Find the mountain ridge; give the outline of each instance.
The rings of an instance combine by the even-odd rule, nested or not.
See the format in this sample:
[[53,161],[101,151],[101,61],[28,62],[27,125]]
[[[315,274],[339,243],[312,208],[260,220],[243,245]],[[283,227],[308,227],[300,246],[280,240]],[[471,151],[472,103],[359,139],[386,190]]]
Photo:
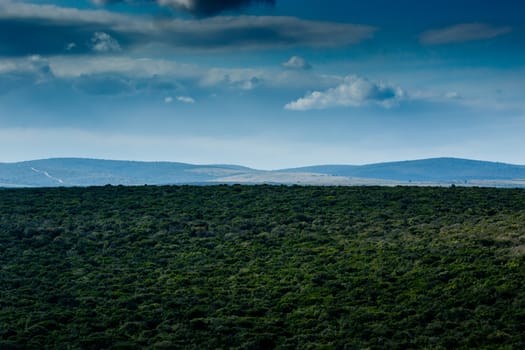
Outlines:
[[[451,180],[455,177],[459,179],[512,179],[523,178],[525,175],[525,166],[521,165],[499,162],[466,159],[462,158],[446,157],[432,158],[388,162],[374,163],[362,165],[334,165],[332,164],[286,169],[282,171],[309,171],[334,175],[362,177],[368,178],[372,172],[375,177],[382,174],[379,178],[387,178],[391,180],[407,180],[407,176],[412,176],[414,180],[419,181]],[[436,169],[436,167],[441,167],[441,169]],[[480,170],[484,170],[483,174]],[[489,176],[486,172],[490,172]]]
[[279,184],[334,185],[446,185],[454,184],[472,186],[525,187],[525,165],[447,157],[431,158],[359,165],[330,164],[273,170],[259,170],[239,165],[225,164],[194,164],[178,162],[160,161],[112,160],[104,159],[68,157],[70,158],[50,158],[8,163],[0,163],[0,187],[44,187],[67,186],[124,185],[206,184],[231,183],[251,184],[266,183]]

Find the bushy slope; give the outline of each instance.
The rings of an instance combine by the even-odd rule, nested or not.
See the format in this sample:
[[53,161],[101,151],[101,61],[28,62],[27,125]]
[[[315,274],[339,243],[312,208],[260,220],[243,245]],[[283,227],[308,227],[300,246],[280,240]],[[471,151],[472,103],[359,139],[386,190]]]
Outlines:
[[113,187],[0,190],[0,349],[142,349],[423,349],[475,348],[484,349],[520,349],[525,347],[525,190],[440,188],[216,186],[208,187],[141,187]]

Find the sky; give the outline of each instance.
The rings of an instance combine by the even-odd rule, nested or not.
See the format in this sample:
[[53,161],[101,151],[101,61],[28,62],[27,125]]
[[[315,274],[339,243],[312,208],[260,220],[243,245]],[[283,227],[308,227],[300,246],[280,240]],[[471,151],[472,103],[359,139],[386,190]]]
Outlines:
[[183,162],[199,164],[239,164],[264,170],[321,164],[359,164],[436,157],[455,157],[525,164],[525,20],[525,2],[514,0],[346,0],[0,0],[0,163],[55,157],[70,157]]

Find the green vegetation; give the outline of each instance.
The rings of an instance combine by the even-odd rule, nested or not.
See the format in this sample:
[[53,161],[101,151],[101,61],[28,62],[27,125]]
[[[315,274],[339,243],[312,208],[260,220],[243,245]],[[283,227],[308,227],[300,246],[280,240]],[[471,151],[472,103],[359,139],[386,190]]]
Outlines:
[[0,349],[368,349],[449,349],[454,348],[525,349],[525,190],[480,188],[220,186],[106,187],[0,190]]

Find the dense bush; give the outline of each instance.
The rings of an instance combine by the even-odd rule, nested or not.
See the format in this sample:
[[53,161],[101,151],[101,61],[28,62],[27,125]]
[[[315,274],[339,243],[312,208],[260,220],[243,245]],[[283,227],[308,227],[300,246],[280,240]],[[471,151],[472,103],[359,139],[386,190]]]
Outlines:
[[516,189],[381,187],[217,186],[211,187],[108,187],[0,190],[0,349],[272,349],[447,349],[452,348],[525,349],[525,191]]

